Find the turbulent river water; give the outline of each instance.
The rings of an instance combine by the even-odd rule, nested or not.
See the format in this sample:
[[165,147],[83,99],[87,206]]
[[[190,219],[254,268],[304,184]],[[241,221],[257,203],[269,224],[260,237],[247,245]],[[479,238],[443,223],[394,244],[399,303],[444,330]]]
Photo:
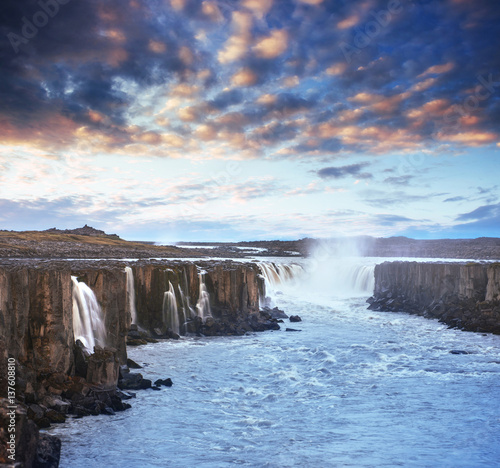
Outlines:
[[[129,349],[128,356],[144,366],[143,376],[152,379],[171,377],[175,385],[160,391],[139,391],[131,409],[113,416],[99,416],[69,421],[48,430],[63,440],[61,468],[98,467],[219,467],[234,466],[265,467],[492,467],[500,465],[500,337],[452,330],[435,321],[403,314],[368,311],[366,302],[372,282],[352,283],[340,269],[334,286],[323,284],[314,275],[275,285],[272,300],[289,315],[301,315],[303,322],[282,324],[282,330],[251,334],[239,337],[187,338]],[[285,332],[285,326],[300,330]]]

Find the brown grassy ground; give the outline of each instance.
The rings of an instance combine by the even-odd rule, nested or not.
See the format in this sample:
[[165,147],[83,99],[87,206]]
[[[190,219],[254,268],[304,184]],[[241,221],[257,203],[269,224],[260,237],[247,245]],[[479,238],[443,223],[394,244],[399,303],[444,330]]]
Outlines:
[[0,257],[16,258],[25,257],[58,258],[118,258],[135,257],[139,258],[154,257],[175,257],[202,256],[199,251],[194,251],[168,246],[159,246],[138,242],[132,242],[110,236],[92,236],[34,231],[24,231],[20,232],[10,231],[0,231]]

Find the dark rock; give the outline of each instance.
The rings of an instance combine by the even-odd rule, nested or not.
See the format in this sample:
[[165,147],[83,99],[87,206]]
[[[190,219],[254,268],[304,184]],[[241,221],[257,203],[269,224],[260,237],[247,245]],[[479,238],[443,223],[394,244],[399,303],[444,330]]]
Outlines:
[[86,378],[88,366],[87,361],[89,354],[80,340],[77,340],[74,346],[75,373],[75,375]]
[[293,315],[289,317],[290,322],[301,322],[302,320],[300,316],[296,315]]
[[130,370],[128,365],[123,365],[119,366],[119,379],[123,379],[126,375],[130,373]]
[[39,436],[39,440],[37,446],[36,458],[33,465],[33,468],[58,468],[60,459],[61,447],[61,440],[57,437],[42,432]]
[[30,404],[27,409],[27,413],[28,417],[36,422],[44,416],[44,410],[37,404]]
[[452,350],[451,349],[450,354],[459,355],[466,355],[471,354],[470,352],[463,350]]
[[119,381],[118,386],[121,390],[138,390],[150,388],[152,384],[151,380],[143,378],[142,374],[138,373],[130,373],[124,378]]
[[35,422],[40,429],[42,429],[47,428],[51,426],[51,424],[50,420],[46,417],[42,417],[36,421]]
[[168,329],[165,334],[165,337],[171,339],[177,340],[180,339],[180,335],[176,333],[169,329]]
[[159,379],[154,382],[154,385],[159,386],[163,385],[164,386],[170,387],[174,384],[173,383],[170,377],[166,379]]
[[108,415],[114,415],[116,414],[112,407],[108,407],[110,406],[106,406],[101,410],[101,414]]
[[127,337],[127,345],[130,346],[136,346],[145,345],[149,342],[144,339],[140,338],[137,339],[133,338],[131,340],[130,336],[128,339]]
[[286,328],[285,332],[286,331],[293,332],[298,332],[303,330],[301,330],[291,328]]
[[88,416],[91,414],[90,411],[85,408],[81,406],[75,406],[72,411],[73,414],[78,417],[83,417]]
[[98,385],[106,389],[115,389],[119,375],[119,360],[116,353],[116,350],[112,348],[108,348],[102,349],[95,345],[94,353],[88,358],[87,382],[91,384]]
[[126,400],[131,399],[136,397],[136,394],[132,392],[129,392],[117,390],[116,392],[116,396],[117,396],[122,400]]
[[62,423],[66,421],[66,417],[62,414],[52,409],[50,409],[45,412],[45,417],[48,418],[51,423]]
[[277,306],[272,309],[268,307],[264,307],[261,313],[265,312],[269,317],[267,318],[276,319],[284,319],[289,318],[287,314],[282,310],[280,310]]
[[161,390],[161,387],[154,385],[150,387],[152,390],[156,390],[157,391]]

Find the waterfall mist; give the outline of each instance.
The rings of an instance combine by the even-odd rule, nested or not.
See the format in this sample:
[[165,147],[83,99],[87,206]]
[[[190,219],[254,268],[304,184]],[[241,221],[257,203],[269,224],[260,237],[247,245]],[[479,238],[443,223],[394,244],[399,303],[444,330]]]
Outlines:
[[310,293],[324,296],[347,297],[372,295],[374,285],[374,265],[363,255],[366,247],[362,238],[357,237],[352,239],[346,238],[319,242],[306,260],[305,267],[307,274],[303,279],[303,287]]
[[303,298],[340,298],[372,295],[374,286],[374,262],[363,255],[365,251],[364,239],[359,237],[352,239],[337,239],[318,242],[308,257],[299,264],[286,264],[266,262],[258,263],[265,281],[267,299],[262,302],[266,305],[274,305],[276,295],[284,294],[299,296]]

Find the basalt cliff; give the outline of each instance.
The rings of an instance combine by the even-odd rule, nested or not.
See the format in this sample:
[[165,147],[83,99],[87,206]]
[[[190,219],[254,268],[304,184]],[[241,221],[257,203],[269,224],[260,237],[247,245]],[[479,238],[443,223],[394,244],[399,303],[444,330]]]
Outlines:
[[[45,434],[39,435],[38,428],[66,420],[67,415],[111,414],[129,407],[125,400],[131,396],[117,389],[118,379],[129,374],[126,345],[150,342],[162,338],[177,338],[183,334],[214,335],[234,335],[280,328],[271,311],[261,310],[259,305],[265,295],[264,280],[257,264],[229,262],[141,261],[130,263],[122,261],[25,261],[5,260],[0,268],[0,390],[1,396],[7,396],[10,383],[5,379],[8,361],[15,364],[15,391],[17,411],[17,461],[24,466],[57,466],[57,441]],[[90,295],[96,300],[104,333],[98,336],[94,320]],[[8,452],[0,451],[0,463],[9,463]],[[8,401],[1,400],[0,416],[4,418]],[[3,441],[9,435],[2,428],[0,437]],[[91,342],[96,346],[88,349]]]
[[437,319],[451,326],[470,331],[487,332],[500,334],[500,263],[430,263],[408,262],[385,262],[374,267],[375,284],[373,297],[368,300],[371,310],[379,310],[409,313]]

